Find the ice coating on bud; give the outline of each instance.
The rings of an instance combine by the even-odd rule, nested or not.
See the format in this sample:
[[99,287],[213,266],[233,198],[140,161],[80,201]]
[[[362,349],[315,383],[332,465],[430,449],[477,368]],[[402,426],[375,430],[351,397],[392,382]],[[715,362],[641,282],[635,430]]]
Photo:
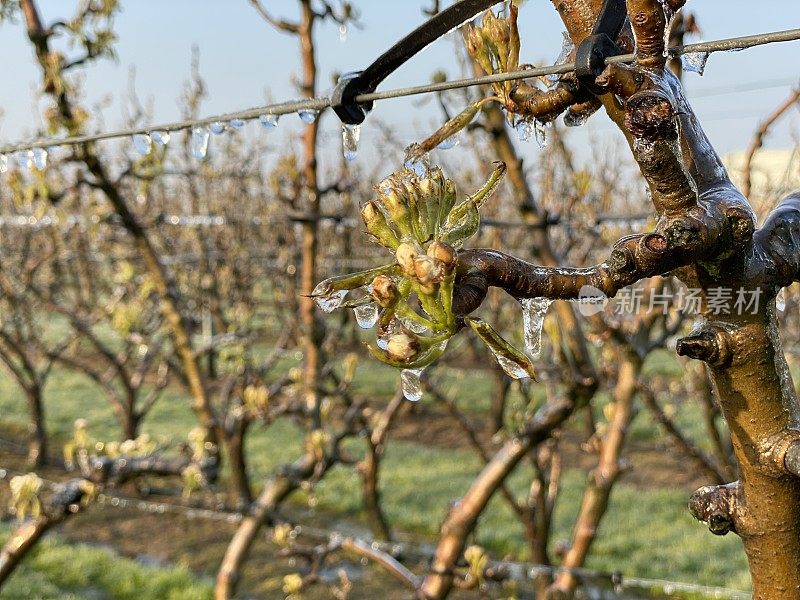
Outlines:
[[423,252],[421,250],[416,244],[405,242],[399,245],[396,251],[396,258],[398,263],[406,274],[413,275],[415,272],[415,268],[414,259]]
[[399,244],[398,237],[387,221],[386,218],[379,208],[375,201],[370,201],[362,207],[361,213],[367,232],[373,236],[382,245],[392,250],[396,249]]
[[435,259],[427,255],[422,255],[414,258],[414,271],[417,279],[421,284],[425,285],[436,282],[441,278],[443,271],[441,263]]
[[386,351],[392,359],[402,361],[409,361],[419,352],[420,346],[416,339],[407,333],[397,333],[389,337],[387,341]]
[[374,300],[383,308],[387,308],[393,305],[398,301],[400,294],[397,286],[391,278],[385,275],[380,275],[373,280],[371,287],[371,294]]
[[441,262],[447,272],[451,272],[455,266],[457,261],[457,254],[454,248],[449,244],[436,240],[430,244],[427,250],[427,255]]

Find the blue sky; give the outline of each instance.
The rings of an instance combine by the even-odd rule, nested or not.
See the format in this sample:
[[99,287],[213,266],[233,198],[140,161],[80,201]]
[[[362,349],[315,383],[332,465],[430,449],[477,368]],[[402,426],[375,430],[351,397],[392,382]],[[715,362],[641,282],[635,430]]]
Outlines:
[[[124,113],[120,99],[126,92],[130,66],[135,67],[138,96],[152,105],[154,121],[167,121],[180,116],[178,99],[187,76],[192,45],[200,46],[201,71],[210,92],[203,109],[204,115],[261,105],[268,99],[281,100],[297,97],[291,78],[298,69],[296,42],[292,37],[276,32],[260,19],[246,0],[211,1],[207,0],[123,0],[123,11],[117,20],[119,60],[92,65],[83,75],[87,105],[108,101],[102,113],[106,129],[121,125]],[[712,55],[703,77],[687,73],[686,86],[690,96],[743,84],[766,82],[772,85],[761,90],[699,97],[693,103],[710,137],[722,153],[745,147],[758,121],[787,95],[791,80],[800,80],[800,41],[740,52]],[[321,92],[329,90],[332,73],[359,69],[424,19],[420,9],[430,1],[356,0],[365,29],[351,29],[345,43],[340,42],[337,27],[331,23],[318,29]],[[5,24],[0,31],[0,54],[4,59],[4,84],[0,99],[3,114],[0,139],[9,142],[30,136],[39,124],[34,102],[38,73],[20,24]],[[703,40],[800,27],[800,4],[794,0],[762,0],[756,4],[742,0],[699,0],[687,3],[703,27]],[[522,7],[523,61],[541,64],[550,62],[559,54],[562,28],[550,1],[530,0]],[[414,98],[380,102],[363,129],[365,148],[377,134],[370,121],[380,120],[396,127],[402,140],[410,143],[442,118],[435,103]],[[384,83],[383,88],[428,82],[433,71],[442,69],[452,78],[461,75],[453,37],[437,42]],[[596,115],[587,126],[570,134],[576,147],[589,138],[614,140],[615,133],[604,115]],[[791,146],[800,128],[800,112],[795,111],[766,143],[770,148]],[[297,13],[296,0],[265,0],[273,14],[294,18]],[[39,0],[46,20],[66,16],[67,1]],[[335,119],[329,115],[324,122],[327,150],[338,150]],[[281,129],[283,137],[291,135],[300,122],[292,117]],[[538,150],[532,143],[522,150],[531,155]],[[369,152],[363,152],[359,160],[369,160]]]

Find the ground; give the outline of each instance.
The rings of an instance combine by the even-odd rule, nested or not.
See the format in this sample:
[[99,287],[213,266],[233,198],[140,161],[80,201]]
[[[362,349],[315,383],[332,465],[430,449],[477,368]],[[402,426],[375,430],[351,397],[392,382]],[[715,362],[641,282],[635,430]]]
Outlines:
[[[235,526],[227,523],[145,513],[95,505],[60,528],[56,538],[37,551],[13,577],[3,597],[22,597],[24,586],[38,586],[36,596],[58,597],[67,592],[81,598],[124,598],[144,580],[136,598],[204,597],[210,593],[212,577]],[[621,571],[624,575],[747,589],[747,566],[739,541],[733,536],[715,537],[691,518],[685,506],[690,491],[707,482],[693,474],[695,469],[658,434],[657,428],[642,413],[633,426],[626,456],[633,466],[615,489],[612,502],[587,567],[604,571]],[[391,436],[383,466],[382,487],[387,516],[399,535],[423,543],[432,541],[448,505],[462,494],[481,465],[443,409],[426,398],[415,411],[401,418]],[[73,373],[58,370],[49,389],[48,424],[53,435],[65,440],[77,415],[89,419],[91,433],[98,439],[114,439],[119,430],[110,408],[90,382]],[[309,509],[306,493],[296,493],[286,511],[288,517],[356,533],[366,532],[360,519],[359,482],[350,471],[338,467],[314,492],[315,506]],[[553,541],[568,540],[592,456],[580,450],[578,430],[565,432],[565,467]],[[280,423],[254,432],[249,442],[253,482],[262,481],[275,466],[294,459],[300,451],[300,439],[292,424]],[[520,528],[506,506],[497,499],[479,524],[476,541],[497,556],[525,557],[525,550]],[[265,536],[260,536],[244,575],[243,590],[254,597],[282,598],[280,578],[293,569],[285,559],[275,560]],[[196,422],[178,389],[168,391],[143,426],[155,438],[180,439]],[[487,373],[446,371],[443,385],[469,391],[459,396],[459,403],[477,425],[484,421],[489,378]],[[0,378],[0,410],[4,416],[1,437],[19,439],[25,415],[23,402],[11,381]],[[405,597],[378,572],[362,578],[363,567],[356,563],[349,565],[359,582],[352,598]],[[360,368],[358,387],[373,390],[381,402],[392,390],[397,374],[367,362]],[[678,419],[702,442],[695,406],[687,403],[678,407]],[[511,487],[523,495],[529,475],[524,469],[511,479]],[[7,450],[0,458],[1,466],[20,468],[19,458]],[[86,565],[104,565],[119,575],[99,577]],[[662,356],[648,367],[655,370],[676,368]],[[119,561],[102,547],[108,547],[139,562]],[[159,567],[143,568],[141,560]],[[74,546],[72,542],[85,542],[93,546]]]

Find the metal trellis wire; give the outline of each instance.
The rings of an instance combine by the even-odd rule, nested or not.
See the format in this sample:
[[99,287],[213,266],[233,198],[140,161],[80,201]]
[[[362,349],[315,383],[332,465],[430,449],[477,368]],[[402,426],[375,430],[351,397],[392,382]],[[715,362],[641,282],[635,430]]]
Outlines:
[[[302,111],[323,111],[331,106],[330,98],[320,97],[277,103],[211,116],[82,135],[59,138],[47,138],[7,145],[0,147],[0,156],[30,150],[82,144],[162,131],[173,132],[208,126],[214,123],[238,120],[249,121],[271,116],[275,117]],[[520,80],[538,76],[567,74],[575,71],[575,62],[558,64],[490,75],[394,89],[358,95],[354,99],[356,103],[368,105],[377,101],[451,90],[500,82]],[[678,57],[685,54],[736,51],[768,44],[800,40],[800,28],[670,47],[668,51],[671,57]],[[635,58],[635,54],[623,54],[606,58],[606,64],[631,63]]]

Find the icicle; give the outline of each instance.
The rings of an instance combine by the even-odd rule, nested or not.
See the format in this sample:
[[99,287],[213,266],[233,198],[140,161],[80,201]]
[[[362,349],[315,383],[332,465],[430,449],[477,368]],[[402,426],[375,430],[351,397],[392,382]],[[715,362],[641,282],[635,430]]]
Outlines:
[[266,129],[272,129],[276,128],[278,124],[279,116],[272,114],[265,114],[260,116],[260,122],[262,126]]
[[545,318],[548,308],[551,304],[551,300],[546,298],[532,298],[522,300],[523,314],[524,344],[528,353],[533,359],[538,359],[541,354],[541,348],[542,330]]
[[152,141],[151,137],[147,134],[135,134],[132,138],[133,144],[136,150],[140,155],[144,156],[149,154],[152,148]]
[[781,312],[785,311],[786,305],[785,292],[785,288],[781,288],[777,295],[775,299],[776,309]]
[[298,116],[303,122],[307,124],[311,124],[315,122],[319,113],[319,110],[309,109],[304,109],[297,112]]
[[353,310],[358,326],[364,329],[371,329],[377,322],[379,314],[377,303],[370,303],[355,307],[354,306]]
[[416,402],[420,400],[423,396],[421,380],[421,375],[425,369],[406,369],[401,371],[401,377],[402,391],[405,398],[411,401]]
[[203,126],[199,126],[194,128],[193,127],[191,141],[191,151],[194,158],[199,159],[206,158],[210,133],[208,127]]
[[536,119],[522,119],[517,122],[515,127],[521,142],[528,142],[533,138],[541,149],[545,148],[547,144],[547,135],[544,123]]
[[8,159],[7,155],[4,154],[0,154],[0,174],[3,174],[7,172],[8,168]]
[[348,161],[353,161],[357,157],[359,140],[360,140],[361,128],[361,124],[343,124],[342,129],[342,134],[343,152],[344,158]]
[[47,164],[48,157],[48,153],[46,149],[42,148],[35,148],[30,151],[30,157],[31,159],[29,164],[32,164],[37,170],[42,171],[46,168]]
[[[568,33],[565,30],[562,34],[563,38],[561,51],[554,63],[556,65],[560,65],[566,63],[569,56],[575,49],[574,43]],[[559,74],[551,74],[547,76],[547,80],[551,85],[557,83],[561,75]]]
[[341,43],[345,43],[347,41],[348,35],[348,28],[346,24],[342,23],[339,27],[339,39]]
[[245,122],[245,121],[239,118],[234,118],[229,121],[228,124],[231,128],[236,129],[240,129],[244,126]]
[[672,23],[675,16],[675,11],[670,6],[666,0],[659,0],[662,6],[665,18],[664,39],[664,45],[663,56],[669,58],[669,50],[670,38],[672,30]]
[[709,52],[690,52],[682,55],[681,58],[681,62],[684,70],[688,72],[694,72],[701,76],[703,75],[706,64],[709,57]]
[[150,135],[151,140],[158,145],[164,147],[169,143],[171,135],[169,131],[153,131]]
[[209,124],[209,130],[215,135],[219,135],[223,133],[226,129],[226,125],[221,122],[217,121]]

